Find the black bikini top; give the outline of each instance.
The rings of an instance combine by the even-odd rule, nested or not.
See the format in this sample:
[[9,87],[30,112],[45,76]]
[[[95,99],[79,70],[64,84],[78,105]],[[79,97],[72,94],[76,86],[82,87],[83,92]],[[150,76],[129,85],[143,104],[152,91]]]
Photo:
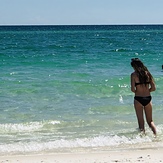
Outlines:
[[135,86],[143,84],[149,84],[151,82],[147,82],[143,83],[135,83]]

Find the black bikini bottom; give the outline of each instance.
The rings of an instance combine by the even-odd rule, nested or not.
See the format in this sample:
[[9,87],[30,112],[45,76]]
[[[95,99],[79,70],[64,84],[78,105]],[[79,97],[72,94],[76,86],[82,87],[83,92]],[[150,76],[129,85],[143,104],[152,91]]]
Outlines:
[[150,103],[150,102],[152,98],[151,96],[142,97],[140,96],[135,96],[134,99],[136,100],[144,106],[145,106]]

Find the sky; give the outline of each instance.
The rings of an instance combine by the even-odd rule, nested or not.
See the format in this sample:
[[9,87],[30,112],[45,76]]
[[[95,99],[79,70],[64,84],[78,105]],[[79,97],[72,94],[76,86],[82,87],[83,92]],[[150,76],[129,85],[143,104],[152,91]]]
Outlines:
[[163,24],[163,0],[0,0],[0,25],[102,25],[135,24]]

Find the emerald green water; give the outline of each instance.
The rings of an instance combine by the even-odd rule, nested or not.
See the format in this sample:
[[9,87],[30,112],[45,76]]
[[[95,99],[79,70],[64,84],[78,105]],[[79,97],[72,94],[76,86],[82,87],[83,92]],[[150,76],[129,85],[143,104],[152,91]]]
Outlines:
[[130,144],[150,143],[153,139],[151,131],[147,128],[147,136],[142,138],[137,131],[137,122],[133,106],[133,94],[130,90],[130,75],[133,70],[130,65],[131,58],[138,57],[144,62],[153,75],[156,82],[157,90],[152,93],[153,101],[153,115],[158,131],[158,141],[162,144],[163,134],[162,112],[163,76],[162,65],[163,49],[162,45],[163,31],[162,26],[126,26],[114,26],[110,27],[106,26],[85,26],[73,27],[39,26],[37,27],[33,26],[26,28],[24,27],[15,26],[7,28],[2,26],[0,29],[0,98],[0,154],[15,152],[32,152],[54,150],[60,150],[76,148],[95,147],[107,147],[111,148],[123,145],[124,147]]

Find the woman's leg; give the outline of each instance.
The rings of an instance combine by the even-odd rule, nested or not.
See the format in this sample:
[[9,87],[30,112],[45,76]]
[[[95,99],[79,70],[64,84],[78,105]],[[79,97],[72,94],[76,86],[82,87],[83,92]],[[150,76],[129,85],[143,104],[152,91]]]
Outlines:
[[146,120],[149,126],[152,130],[155,136],[156,134],[156,128],[154,123],[152,119],[152,103],[151,102],[147,105],[146,105],[144,109],[145,109]]
[[144,131],[145,133],[144,122],[143,108],[143,107],[138,101],[134,100],[134,104],[135,110],[137,117],[139,127],[140,131]]

